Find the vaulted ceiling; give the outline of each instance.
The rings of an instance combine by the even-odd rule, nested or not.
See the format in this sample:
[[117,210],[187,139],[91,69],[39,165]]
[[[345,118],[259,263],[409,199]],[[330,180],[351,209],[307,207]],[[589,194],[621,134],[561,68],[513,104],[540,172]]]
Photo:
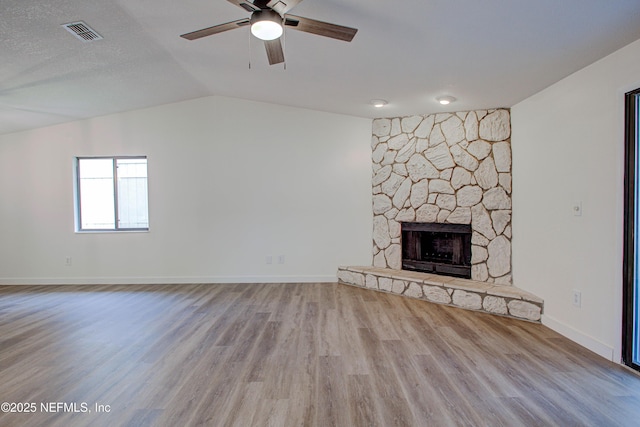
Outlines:
[[[250,36],[248,26],[189,42],[178,35],[250,15],[228,0],[54,0],[0,0],[0,134],[211,95],[227,96],[363,117],[394,116],[511,106],[551,84],[635,40],[640,39],[640,0],[563,0],[304,0],[290,12],[294,14],[359,29],[351,43],[291,30],[285,31],[284,50],[287,65],[268,65],[262,42]],[[104,38],[93,42],[80,42],[60,25],[83,20]],[[452,95],[459,100],[445,109],[434,101],[439,95]],[[373,98],[385,98],[389,103],[384,109],[376,109],[368,103]]]

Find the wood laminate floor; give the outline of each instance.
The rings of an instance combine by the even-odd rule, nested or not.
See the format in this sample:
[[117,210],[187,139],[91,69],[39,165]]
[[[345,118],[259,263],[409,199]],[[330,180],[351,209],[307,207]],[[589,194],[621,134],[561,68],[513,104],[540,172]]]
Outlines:
[[541,325],[448,307],[343,285],[325,284],[258,284],[0,287],[0,402],[15,403],[16,410],[37,404],[33,413],[0,413],[0,426],[446,426],[640,426],[640,377],[586,350]]

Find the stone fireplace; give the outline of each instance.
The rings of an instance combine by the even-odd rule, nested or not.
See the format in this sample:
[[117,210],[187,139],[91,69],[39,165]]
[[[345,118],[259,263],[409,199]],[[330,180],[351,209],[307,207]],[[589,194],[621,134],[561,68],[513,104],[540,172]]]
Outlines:
[[360,287],[462,308],[537,322],[542,318],[544,300],[512,285],[511,264],[511,178],[510,113],[506,108],[419,116],[377,119],[373,120],[372,151],[373,175],[372,181],[373,203],[373,266],[339,266],[337,276],[339,282]]
[[403,225],[411,222],[465,225],[471,228],[471,245],[470,278],[477,281],[511,285],[511,174],[510,113],[506,108],[453,113],[378,119],[373,121],[372,150],[373,172],[372,182],[374,223],[373,236],[373,266],[382,268],[403,269],[402,233]]

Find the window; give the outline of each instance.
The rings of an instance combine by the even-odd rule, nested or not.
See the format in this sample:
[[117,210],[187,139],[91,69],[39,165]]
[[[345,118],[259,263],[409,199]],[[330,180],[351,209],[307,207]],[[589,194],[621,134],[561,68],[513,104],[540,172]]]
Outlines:
[[148,220],[147,171],[147,157],[101,157],[99,158],[77,158],[77,227],[78,231],[93,230],[147,230],[149,225]]

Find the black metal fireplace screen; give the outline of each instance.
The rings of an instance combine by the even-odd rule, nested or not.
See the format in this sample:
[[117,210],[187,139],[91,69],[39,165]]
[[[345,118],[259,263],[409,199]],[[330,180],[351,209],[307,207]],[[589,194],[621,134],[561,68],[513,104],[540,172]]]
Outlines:
[[471,225],[431,223],[410,223],[406,222],[401,224],[402,240],[402,269],[467,278],[471,278],[471,238],[472,234]]

